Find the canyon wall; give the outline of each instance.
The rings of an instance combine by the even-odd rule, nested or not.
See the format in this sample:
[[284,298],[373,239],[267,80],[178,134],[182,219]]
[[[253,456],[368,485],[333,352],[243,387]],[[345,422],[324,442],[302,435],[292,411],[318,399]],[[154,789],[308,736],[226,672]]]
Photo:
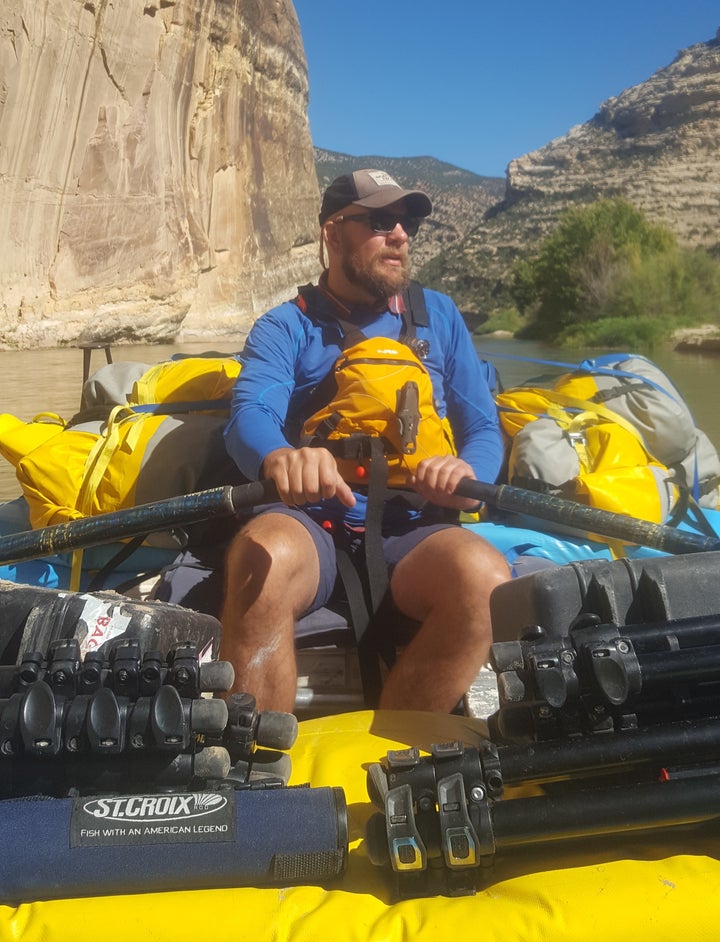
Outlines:
[[129,341],[148,342],[243,333],[257,315],[316,274],[318,190],[307,114],[308,78],[299,26],[291,0],[52,0],[5,0],[0,18],[0,348]]

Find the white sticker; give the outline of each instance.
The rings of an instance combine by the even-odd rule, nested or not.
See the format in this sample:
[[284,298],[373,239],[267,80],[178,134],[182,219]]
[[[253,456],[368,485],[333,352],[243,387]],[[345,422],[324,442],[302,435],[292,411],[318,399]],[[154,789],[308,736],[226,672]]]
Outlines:
[[81,619],[85,622],[87,630],[86,637],[80,642],[81,652],[83,656],[89,651],[96,649],[106,642],[125,632],[131,620],[131,616],[122,614],[117,610],[115,604],[106,602],[91,596],[82,596],[84,603]]
[[369,171],[368,174],[378,186],[392,186],[400,188],[398,183],[385,171]]

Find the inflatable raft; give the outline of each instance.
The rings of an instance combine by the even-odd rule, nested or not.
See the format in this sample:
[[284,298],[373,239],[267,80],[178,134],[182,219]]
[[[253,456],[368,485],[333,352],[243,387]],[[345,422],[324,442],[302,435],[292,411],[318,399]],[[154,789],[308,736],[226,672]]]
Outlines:
[[[625,833],[563,841],[529,841],[495,857],[493,868],[478,878],[474,894],[453,897],[433,894],[398,900],[391,872],[371,861],[365,827],[377,811],[368,794],[367,771],[391,751],[415,746],[427,754],[432,744],[458,741],[475,748],[488,739],[488,728],[482,719],[412,712],[397,713],[362,711],[301,721],[297,741],[290,751],[293,772],[289,784],[343,790],[347,804],[349,848],[344,874],[324,884],[195,889],[191,871],[171,891],[19,902],[0,906],[0,939],[21,939],[25,942],[164,940],[210,939],[214,942],[317,942],[322,939],[355,942],[397,942],[482,937],[518,942],[608,942],[716,939],[719,913],[720,863],[716,858],[720,830],[714,822],[692,827],[672,827],[655,836],[628,827]],[[578,560],[609,560],[619,552],[616,544],[549,532],[516,518],[468,525],[500,548],[517,575]],[[0,577],[17,584],[64,588],[70,583],[71,554],[63,552],[0,566]],[[141,568],[155,569],[173,558],[167,551],[142,547],[142,568],[135,557],[126,571],[115,566],[109,586],[121,586]],[[0,512],[0,536],[26,532],[25,506],[13,501]],[[94,548],[85,555],[81,588],[105,568],[113,547]],[[661,550],[625,548],[631,557],[663,555]],[[503,803],[526,797],[525,788],[507,789]],[[143,873],[143,847],[138,847],[130,867]],[[720,533],[720,511],[707,511],[715,533]],[[43,858],[43,837],[33,835],[38,861]],[[67,848],[70,868],[74,848]]]
[[717,834],[673,829],[656,842],[629,832],[626,840],[611,842],[575,842],[565,848],[532,846],[497,861],[493,872],[473,896],[394,900],[386,872],[370,863],[365,845],[365,825],[373,810],[367,794],[366,771],[390,750],[456,739],[475,746],[487,733],[483,722],[461,717],[419,713],[359,712],[303,722],[292,752],[292,783],[344,787],[349,811],[349,857],[345,874],[331,885],[255,889],[193,890],[190,884],[176,892],[42,902],[0,907],[0,938],[37,942],[97,942],[125,942],[129,939],[176,940],[211,939],[215,942],[317,942],[325,939],[352,942],[419,942],[481,937],[518,942],[589,942],[593,940],[674,942],[678,939],[709,940],[716,938],[720,909],[720,863],[716,860]]

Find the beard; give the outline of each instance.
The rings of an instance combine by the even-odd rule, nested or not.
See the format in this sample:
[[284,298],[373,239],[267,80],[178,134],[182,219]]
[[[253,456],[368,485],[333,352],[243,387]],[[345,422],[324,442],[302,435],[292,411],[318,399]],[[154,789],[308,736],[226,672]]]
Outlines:
[[[390,297],[407,287],[409,280],[409,261],[407,252],[402,253],[382,248],[368,261],[362,262],[356,252],[342,257],[342,266],[343,272],[348,281],[365,291],[379,304],[385,304]],[[401,266],[389,268],[383,264],[383,258],[399,258],[402,262]]]

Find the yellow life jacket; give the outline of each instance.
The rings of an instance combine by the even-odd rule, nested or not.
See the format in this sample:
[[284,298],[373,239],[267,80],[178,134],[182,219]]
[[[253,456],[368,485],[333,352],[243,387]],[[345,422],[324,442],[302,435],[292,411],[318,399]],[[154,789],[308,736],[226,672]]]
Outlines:
[[302,441],[309,444],[322,444],[334,452],[341,476],[348,482],[366,483],[371,454],[368,439],[381,441],[388,468],[387,485],[391,487],[407,487],[421,459],[437,455],[455,454],[449,421],[440,417],[434,407],[432,381],[425,367],[408,345],[381,337],[363,339],[343,351],[332,371],[334,391],[331,399],[303,424]]
[[[414,294],[410,295],[410,317],[403,316],[404,332],[400,340],[383,337],[367,337],[353,325],[336,318],[344,333],[343,349],[329,374],[314,391],[311,402],[312,413],[302,426],[300,444],[326,446],[335,456],[341,476],[348,482],[358,484],[367,483],[371,460],[381,452],[387,464],[387,487],[406,488],[420,461],[427,457],[456,454],[450,423],[435,408],[432,380],[417,351],[422,352],[414,331],[415,317],[423,323],[424,303],[421,287],[416,286]],[[301,307],[307,311],[312,298],[304,288],[300,295]]]

